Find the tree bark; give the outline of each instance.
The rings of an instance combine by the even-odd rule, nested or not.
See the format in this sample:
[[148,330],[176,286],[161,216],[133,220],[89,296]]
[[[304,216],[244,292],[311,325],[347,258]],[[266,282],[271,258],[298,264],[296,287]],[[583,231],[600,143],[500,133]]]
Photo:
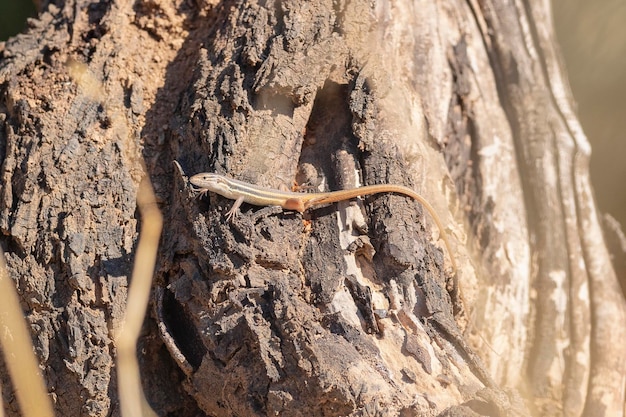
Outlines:
[[[196,416],[307,415],[457,415],[623,416],[626,379],[626,306],[594,204],[588,171],[589,145],[577,121],[552,30],[549,4],[541,2],[351,2],[313,1],[192,3],[151,1],[74,2],[50,4],[29,29],[0,48],[0,177],[0,241],[32,330],[34,344],[58,415],[119,415],[113,336],[120,327],[139,224],[135,201],[136,187],[144,174],[152,178],[166,220],[156,270],[153,303],[138,350],[148,399],[158,415]],[[225,216],[233,202],[213,194],[198,200],[171,161],[177,160],[187,174],[216,171],[251,183],[281,189],[299,186],[322,191],[385,183],[409,185],[431,202],[445,226],[454,253],[447,254],[432,220],[420,205],[402,196],[382,194],[299,213],[246,205],[230,223]],[[4,403],[9,415],[19,414],[3,364],[0,369]],[[453,270],[447,256],[455,257],[459,271]]]

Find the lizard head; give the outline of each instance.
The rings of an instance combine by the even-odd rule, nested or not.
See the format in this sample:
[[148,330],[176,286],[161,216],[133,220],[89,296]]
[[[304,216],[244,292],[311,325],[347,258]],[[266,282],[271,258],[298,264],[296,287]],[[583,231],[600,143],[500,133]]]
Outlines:
[[209,191],[219,194],[228,198],[232,198],[231,195],[233,191],[229,179],[219,174],[213,173],[201,173],[193,176],[189,179],[190,183],[194,186],[203,194]]

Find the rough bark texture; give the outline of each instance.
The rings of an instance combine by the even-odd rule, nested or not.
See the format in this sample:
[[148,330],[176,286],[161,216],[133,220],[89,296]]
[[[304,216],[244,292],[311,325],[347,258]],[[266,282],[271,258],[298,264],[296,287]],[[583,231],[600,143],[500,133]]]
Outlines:
[[[623,415],[626,372],[626,307],[594,205],[588,173],[589,146],[577,122],[557,54],[548,3],[308,1],[193,3],[151,1],[72,2],[50,4],[29,30],[0,48],[0,178],[0,240],[32,327],[35,346],[59,415],[118,415],[112,335],[119,327],[138,226],[134,200],[138,181],[145,173],[154,180],[166,220],[151,312],[140,348],[147,397],[160,415],[192,416],[307,415],[468,415]],[[413,201],[396,195],[378,195],[317,209],[305,214],[247,206],[231,223],[224,218],[232,202],[213,194],[198,201],[171,162],[176,158],[187,172],[216,171],[257,184],[289,190],[295,183],[320,190],[352,188],[363,184],[398,183],[410,186],[430,200],[446,226],[460,270],[454,274],[427,214]],[[0,370],[5,407],[16,416],[16,404],[3,366]]]

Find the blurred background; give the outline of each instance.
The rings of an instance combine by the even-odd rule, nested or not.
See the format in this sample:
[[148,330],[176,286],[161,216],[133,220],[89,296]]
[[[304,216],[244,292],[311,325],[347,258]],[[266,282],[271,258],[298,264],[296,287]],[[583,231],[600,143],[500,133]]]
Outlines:
[[598,206],[602,212],[610,214],[620,222],[623,230],[626,225],[626,190],[621,188],[626,182],[626,0],[601,0],[597,1],[577,0],[553,0],[554,21],[558,39],[566,65],[570,83],[575,98],[578,104],[578,114],[584,130],[592,146],[591,174]]
[[[555,27],[574,96],[578,104],[578,114],[586,134],[592,145],[591,173],[599,209],[613,216],[626,226],[626,193],[621,187],[626,180],[626,0],[601,0],[597,1],[577,0],[553,0]],[[0,42],[22,31],[27,17],[35,16],[36,10],[32,0],[0,0]]]
[[0,41],[4,41],[10,37],[22,31],[25,26],[25,22],[28,17],[34,17],[36,14],[36,10],[35,3],[30,0],[0,0]]

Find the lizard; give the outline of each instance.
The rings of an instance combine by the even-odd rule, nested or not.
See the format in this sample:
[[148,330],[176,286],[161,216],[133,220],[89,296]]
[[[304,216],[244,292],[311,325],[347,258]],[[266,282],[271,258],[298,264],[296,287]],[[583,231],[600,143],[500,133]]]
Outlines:
[[284,191],[258,186],[231,178],[215,173],[199,173],[189,178],[189,182],[202,194],[213,192],[229,199],[236,200],[227,214],[227,220],[231,220],[243,202],[258,206],[279,206],[287,210],[293,210],[302,213],[311,208],[322,205],[351,199],[360,196],[382,193],[393,193],[407,196],[419,202],[429,213],[437,225],[447,250],[455,275],[457,271],[456,262],[445,230],[435,210],[427,200],[415,191],[405,186],[393,184],[381,184],[364,186],[352,189],[336,191],[311,193]]

